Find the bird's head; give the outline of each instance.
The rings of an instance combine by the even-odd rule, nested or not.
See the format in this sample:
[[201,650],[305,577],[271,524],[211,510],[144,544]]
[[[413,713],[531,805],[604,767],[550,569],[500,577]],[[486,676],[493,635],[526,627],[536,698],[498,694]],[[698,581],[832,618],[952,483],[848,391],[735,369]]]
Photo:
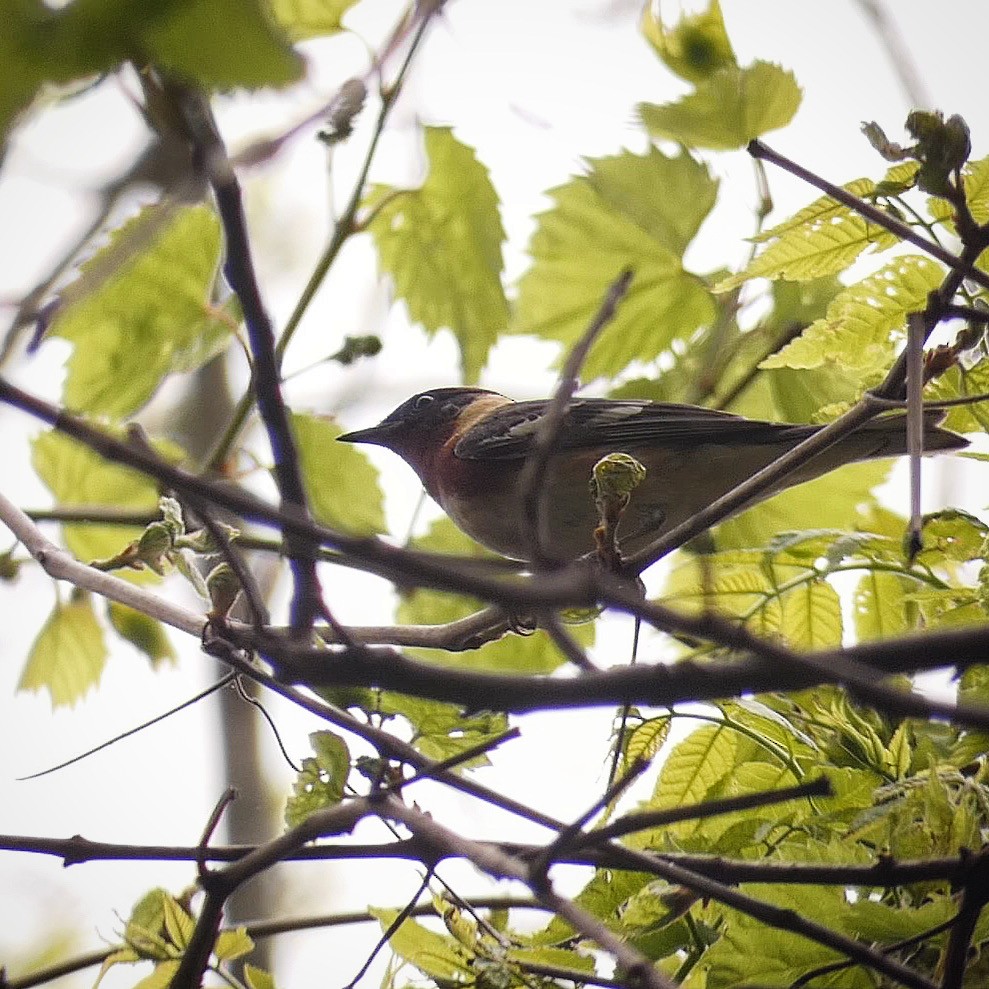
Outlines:
[[454,435],[460,436],[480,417],[495,407],[510,401],[497,393],[483,389],[468,387],[447,387],[428,390],[413,396],[399,406],[375,426],[346,433],[337,438],[342,442],[367,443],[384,447],[398,454],[416,470],[429,491],[432,487],[429,472],[436,456]]

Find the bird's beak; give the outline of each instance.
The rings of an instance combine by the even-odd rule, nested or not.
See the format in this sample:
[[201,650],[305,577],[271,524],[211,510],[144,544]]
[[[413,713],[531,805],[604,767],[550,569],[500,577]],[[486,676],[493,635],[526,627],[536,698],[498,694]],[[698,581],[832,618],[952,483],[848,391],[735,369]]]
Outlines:
[[340,435],[336,440],[349,443],[366,443],[388,447],[392,446],[392,441],[403,425],[401,422],[382,422],[377,425],[363,429],[353,431]]

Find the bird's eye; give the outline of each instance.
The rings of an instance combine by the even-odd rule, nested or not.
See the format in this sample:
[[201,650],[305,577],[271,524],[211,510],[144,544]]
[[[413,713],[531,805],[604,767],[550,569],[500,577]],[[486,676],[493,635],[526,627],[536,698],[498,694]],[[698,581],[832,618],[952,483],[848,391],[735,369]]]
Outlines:
[[416,411],[420,411],[432,404],[434,401],[434,397],[428,394],[421,394],[415,398],[413,406]]

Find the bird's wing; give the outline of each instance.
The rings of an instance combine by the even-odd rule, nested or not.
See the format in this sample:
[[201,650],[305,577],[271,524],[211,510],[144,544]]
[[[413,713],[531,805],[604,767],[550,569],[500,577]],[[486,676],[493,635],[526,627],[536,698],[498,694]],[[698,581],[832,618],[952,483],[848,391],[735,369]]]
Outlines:
[[[688,446],[698,444],[744,440],[753,444],[779,442],[788,438],[798,441],[814,427],[791,426],[750,420],[733,414],[695,406],[630,400],[576,399],[569,404],[555,443],[556,450],[610,447],[615,450],[655,445]],[[498,408],[470,429],[455,447],[456,457],[473,460],[523,458],[530,453],[542,420],[550,404],[548,400],[515,403]]]

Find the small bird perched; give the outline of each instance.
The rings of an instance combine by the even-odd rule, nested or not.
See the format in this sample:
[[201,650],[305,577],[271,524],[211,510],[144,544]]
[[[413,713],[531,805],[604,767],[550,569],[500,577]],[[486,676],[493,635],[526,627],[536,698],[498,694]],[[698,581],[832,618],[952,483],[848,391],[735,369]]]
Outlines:
[[[589,487],[593,465],[607,453],[629,453],[647,469],[644,481],[634,491],[617,530],[622,553],[633,553],[701,510],[819,430],[818,426],[769,423],[701,407],[645,401],[575,398],[568,403],[548,465],[545,499],[545,549],[555,560],[568,561],[593,550],[597,518]],[[376,444],[397,453],[415,470],[427,491],[461,530],[483,545],[506,557],[525,561],[532,551],[523,522],[523,497],[520,476],[551,400],[515,402],[497,393],[479,388],[450,387],[427,390],[408,399],[376,426],[340,435],[340,441]],[[872,420],[788,476],[757,501],[854,461],[906,454],[906,419],[902,415]],[[968,444],[962,437],[937,427],[941,412],[925,413],[924,452],[960,449]]]

